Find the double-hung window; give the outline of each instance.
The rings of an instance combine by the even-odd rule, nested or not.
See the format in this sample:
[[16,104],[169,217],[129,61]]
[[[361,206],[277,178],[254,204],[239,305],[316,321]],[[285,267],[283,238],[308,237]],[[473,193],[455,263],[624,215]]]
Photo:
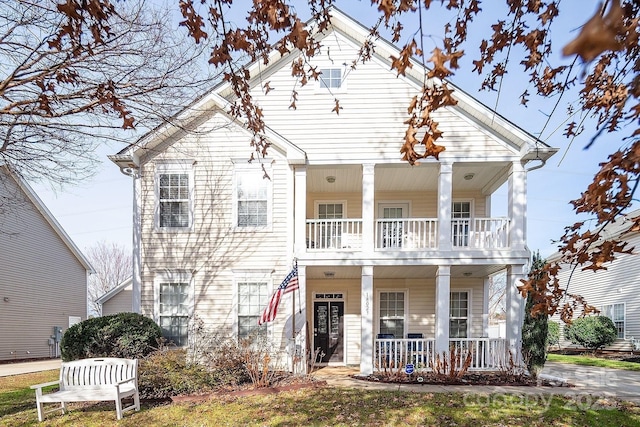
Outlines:
[[193,179],[193,175],[191,165],[186,163],[162,163],[157,166],[156,181],[156,225],[158,229],[168,229],[179,230],[190,229],[192,225]]
[[391,334],[396,338],[403,338],[405,330],[405,311],[406,303],[405,292],[401,292],[381,291],[379,294],[379,334]]
[[158,322],[162,330],[163,337],[172,344],[178,346],[186,346],[188,341],[188,329],[191,307],[191,281],[189,275],[185,274],[176,274],[174,275],[164,275],[156,279]]
[[625,339],[625,307],[624,303],[618,303],[616,304],[603,305],[601,313],[602,315],[610,318],[613,322],[617,330],[618,338]]
[[266,306],[269,297],[268,292],[268,281],[237,281],[238,291],[238,304],[237,308],[238,338],[240,339],[257,336],[265,337],[267,332],[266,323],[258,327],[258,320]]
[[238,167],[235,171],[235,225],[237,229],[249,229],[268,228],[271,224],[272,183],[270,179],[264,177],[264,174],[258,166],[250,165],[252,167]]
[[449,328],[450,338],[468,338],[469,313],[469,291],[454,291],[450,293],[450,321]]

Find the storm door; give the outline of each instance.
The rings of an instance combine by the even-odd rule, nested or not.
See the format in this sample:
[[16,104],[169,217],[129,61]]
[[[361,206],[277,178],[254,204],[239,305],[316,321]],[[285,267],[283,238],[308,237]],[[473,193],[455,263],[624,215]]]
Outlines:
[[344,301],[314,301],[314,331],[313,346],[314,352],[319,349],[318,355],[315,361],[317,363],[344,363]]

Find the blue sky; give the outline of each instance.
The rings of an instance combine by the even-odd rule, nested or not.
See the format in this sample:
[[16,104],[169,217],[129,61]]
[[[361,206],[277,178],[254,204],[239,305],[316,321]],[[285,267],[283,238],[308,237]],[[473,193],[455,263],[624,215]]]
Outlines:
[[[519,105],[519,96],[525,87],[528,76],[518,67],[510,67],[498,100],[496,92],[478,92],[482,78],[470,73],[470,56],[451,80],[454,84],[492,108],[497,106],[497,112],[537,137],[544,127],[542,138],[549,145],[559,148],[559,152],[553,156],[544,168],[531,172],[528,177],[528,245],[533,250],[539,250],[544,257],[553,253],[556,247],[552,242],[562,236],[564,227],[574,223],[577,219],[568,201],[579,197],[591,181],[601,162],[621,144],[614,138],[608,135],[600,139],[588,150],[583,149],[592,133],[587,132],[571,144],[562,134],[566,108],[560,107],[545,129],[546,113],[552,109],[553,101],[535,101],[533,95],[531,104],[526,108]],[[118,151],[121,147],[111,147],[103,146],[97,154],[102,162],[95,176],[81,185],[55,192],[45,185],[33,185],[40,197],[80,249],[84,250],[100,241],[115,242],[127,248],[131,248],[132,180],[124,175],[105,157]],[[586,21],[595,11],[597,3],[573,0],[561,3],[566,20],[562,26],[563,34],[554,33],[554,39],[567,40],[576,35],[580,24]],[[374,18],[369,0],[347,0],[336,2],[341,10],[368,25]],[[496,193],[495,215],[506,215],[501,207],[506,199],[506,188]],[[434,37],[425,39],[425,50],[432,50]],[[486,15],[492,20],[503,12],[498,8]],[[250,147],[239,147],[239,152],[245,151],[249,155]],[[477,33],[479,37],[488,37],[487,30]],[[442,19],[434,19],[438,28],[442,26]],[[486,22],[478,22],[478,26],[487,27]],[[298,12],[302,15],[305,8],[299,7]],[[560,49],[563,43],[557,43],[556,50]]]

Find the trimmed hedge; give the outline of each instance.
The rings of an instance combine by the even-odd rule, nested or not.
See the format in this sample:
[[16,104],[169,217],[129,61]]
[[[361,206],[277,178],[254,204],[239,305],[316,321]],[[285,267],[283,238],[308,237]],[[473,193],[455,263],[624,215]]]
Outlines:
[[602,347],[612,344],[617,338],[617,330],[613,322],[610,318],[603,316],[591,316],[589,317],[579,318],[573,321],[571,325],[565,328],[565,337],[573,343],[595,351]]
[[97,357],[141,358],[150,353],[156,348],[161,337],[161,329],[153,320],[136,313],[119,313],[117,314],[88,319],[72,326],[64,334],[60,345],[62,360],[67,361]]

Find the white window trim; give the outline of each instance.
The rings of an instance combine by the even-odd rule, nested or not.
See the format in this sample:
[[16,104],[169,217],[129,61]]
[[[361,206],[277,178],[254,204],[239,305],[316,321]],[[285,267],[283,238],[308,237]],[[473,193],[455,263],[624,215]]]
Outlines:
[[456,203],[461,203],[468,202],[470,205],[470,218],[468,219],[473,220],[475,217],[475,199],[471,198],[453,198],[451,204],[451,219],[455,219],[453,217],[453,204]]
[[341,204],[343,209],[343,215],[342,219],[346,219],[348,218],[347,211],[347,201],[345,200],[315,200],[314,203],[314,217],[315,219],[319,219],[319,205],[324,204]]
[[411,218],[412,204],[410,200],[394,200],[388,201],[385,200],[377,202],[377,219],[384,219],[382,215],[383,208],[395,208],[399,207],[403,208],[407,208],[407,212],[405,212],[403,218]]
[[[154,321],[159,325],[161,324],[160,319],[160,305],[159,301],[160,297],[160,283],[172,282],[188,283],[189,287],[188,316],[190,324],[194,314],[195,288],[194,279],[192,273],[185,271],[175,270],[173,271],[164,271],[156,273],[154,279]],[[186,339],[189,340],[190,336]]]
[[384,292],[404,293],[404,326],[403,337],[395,337],[396,339],[405,338],[408,332],[409,328],[409,312],[410,314],[409,305],[409,290],[406,288],[399,289],[389,288],[383,288],[376,291],[375,316],[375,325],[376,332],[375,337],[380,333],[380,302],[381,298],[380,294]]
[[[271,294],[275,291],[273,277],[274,270],[233,270],[232,311],[232,331],[237,340],[239,334],[238,315],[239,293],[239,283],[250,282],[267,282],[267,304]],[[267,336],[270,337],[273,332],[268,322],[267,325]]]
[[[451,302],[451,293],[456,292],[467,292],[468,305],[467,320],[467,330],[466,332],[467,338],[471,338],[473,309],[473,302],[472,304],[473,299],[472,288],[451,288],[449,297]],[[451,313],[449,309],[449,322],[452,318]],[[455,339],[454,337],[449,339]]]
[[[194,228],[194,216],[195,184],[194,179],[195,175],[193,165],[196,163],[192,160],[174,160],[172,161],[160,162],[156,164],[154,182],[155,199],[154,216],[154,227],[156,232],[170,232],[174,233],[185,232],[192,232]],[[167,173],[184,173],[188,174],[189,186],[189,227],[160,227],[160,175]]]
[[[233,231],[239,232],[272,231],[273,223],[273,182],[274,176],[270,162],[265,162],[264,165],[266,171],[270,178],[264,178],[264,173],[262,169],[262,164],[252,163],[246,163],[246,159],[244,164],[234,163],[232,191],[232,211]],[[267,225],[260,227],[242,227],[238,226],[238,201],[237,194],[238,186],[237,186],[239,174],[244,174],[251,173],[259,175],[259,179],[263,179],[267,181]]]
[[315,92],[319,94],[343,94],[347,92],[347,80],[346,78],[349,73],[349,68],[343,65],[337,66],[334,64],[328,63],[316,66],[319,73],[323,69],[336,69],[340,70],[341,74],[341,83],[339,88],[332,88],[322,87],[322,75],[319,76],[315,86]]
[[[626,341],[627,329],[627,325],[626,318],[627,320],[626,309],[626,302],[617,302],[615,303],[603,304],[601,307],[601,313],[603,313],[606,306],[623,305],[623,326],[624,330],[623,337],[621,338],[617,337],[616,339],[625,339]],[[614,324],[615,324],[615,320],[611,319]]]

